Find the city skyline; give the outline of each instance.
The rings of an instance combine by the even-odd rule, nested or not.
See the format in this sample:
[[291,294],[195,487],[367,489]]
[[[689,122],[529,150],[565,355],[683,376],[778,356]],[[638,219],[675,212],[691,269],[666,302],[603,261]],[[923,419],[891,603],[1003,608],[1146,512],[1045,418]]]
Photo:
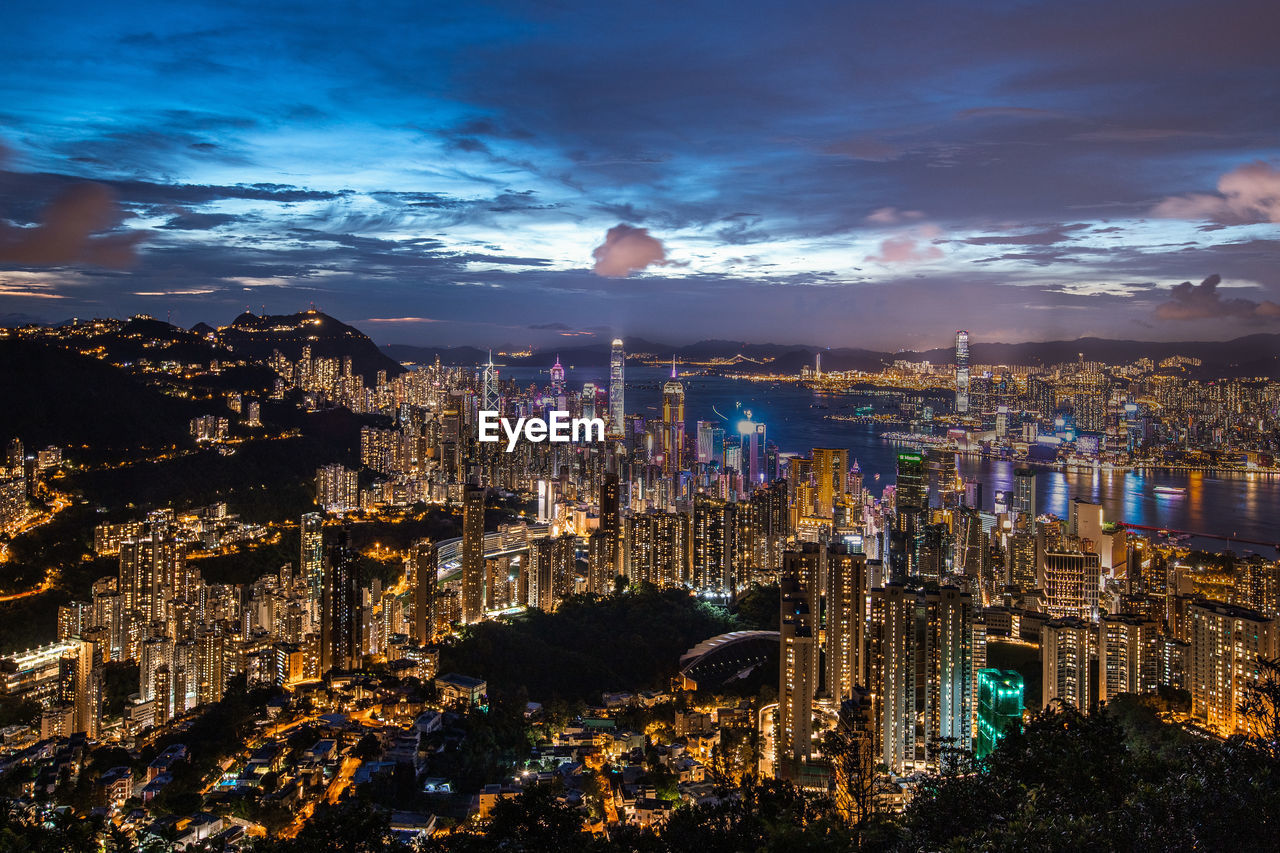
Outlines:
[[0,42],[8,58],[0,77],[0,323],[147,312],[187,326],[252,310],[286,314],[313,304],[366,330],[380,343],[445,345],[639,337],[677,342],[722,338],[881,348],[937,346],[961,327],[983,342],[1101,337],[1160,340],[1219,339],[1280,328],[1280,280],[1274,266],[1280,183],[1274,122],[1273,4],[1241,1],[1209,8],[1195,3],[1148,5],[997,5],[976,9],[883,9],[865,3],[746,11],[731,21],[710,6],[686,6],[671,20],[622,4],[585,11],[494,7],[440,10],[390,5],[359,19],[334,4],[302,19],[277,9],[135,4],[106,16],[63,14],[54,6],[18,9]]

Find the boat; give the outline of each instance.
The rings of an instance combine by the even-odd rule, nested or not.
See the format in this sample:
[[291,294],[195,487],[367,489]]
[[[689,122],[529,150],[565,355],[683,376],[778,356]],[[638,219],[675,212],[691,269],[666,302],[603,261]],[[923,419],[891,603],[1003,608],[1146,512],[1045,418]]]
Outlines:
[[1156,486],[1153,490],[1155,494],[1159,495],[1178,496],[1186,494],[1186,489],[1182,487],[1166,486]]

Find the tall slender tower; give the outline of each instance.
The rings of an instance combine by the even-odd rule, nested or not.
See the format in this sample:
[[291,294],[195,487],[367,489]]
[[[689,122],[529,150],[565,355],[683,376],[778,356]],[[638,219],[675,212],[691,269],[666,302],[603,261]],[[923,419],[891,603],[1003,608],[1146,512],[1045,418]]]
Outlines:
[[624,400],[625,378],[625,355],[622,338],[612,340],[610,367],[609,396],[609,430],[612,435],[622,437],[625,433],[625,413]]
[[501,411],[498,378],[498,371],[492,360],[492,350],[489,350],[488,361],[484,367],[482,378],[482,409],[486,411]]
[[463,624],[471,624],[483,618],[485,574],[483,546],[484,530],[485,492],[479,486],[467,485],[464,491],[463,512],[461,616]]
[[956,413],[965,414],[969,411],[969,333],[965,330],[958,330],[956,336]]
[[673,356],[670,380],[663,386],[663,437],[664,473],[669,478],[673,478],[681,469],[685,445],[685,393],[682,385],[678,380],[675,359]]
[[307,513],[301,516],[300,527],[300,570],[307,593],[310,618],[319,619],[323,586],[324,557],[323,540],[323,515],[319,513]]

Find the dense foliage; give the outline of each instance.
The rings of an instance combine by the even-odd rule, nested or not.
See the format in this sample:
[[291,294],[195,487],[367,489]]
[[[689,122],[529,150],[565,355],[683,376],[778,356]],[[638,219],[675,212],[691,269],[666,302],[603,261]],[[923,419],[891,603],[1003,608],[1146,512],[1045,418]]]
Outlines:
[[678,589],[658,589],[645,584],[621,595],[570,598],[551,614],[536,610],[505,622],[483,622],[468,628],[464,638],[442,649],[441,670],[486,677],[491,692],[512,692],[524,688],[534,701],[598,702],[602,691],[666,688],[680,655],[701,641],[737,627],[731,617]]

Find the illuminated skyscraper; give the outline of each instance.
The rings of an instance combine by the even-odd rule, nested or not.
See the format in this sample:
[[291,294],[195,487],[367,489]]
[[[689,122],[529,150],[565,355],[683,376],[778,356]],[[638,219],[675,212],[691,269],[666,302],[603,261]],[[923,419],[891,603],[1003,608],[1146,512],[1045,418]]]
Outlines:
[[924,457],[920,452],[906,451],[897,453],[897,476],[895,488],[895,510],[900,513],[908,510],[922,511],[927,505],[927,486],[925,476]]
[[420,645],[428,644],[432,639],[434,631],[434,607],[437,589],[437,550],[430,539],[420,539],[411,544],[408,561],[410,591],[412,596],[413,610],[413,639]]
[[866,684],[863,660],[866,586],[866,555],[849,553],[843,546],[830,546],[827,555],[825,619],[826,691],[831,700],[838,703],[853,696],[855,687]]
[[1035,521],[1036,513],[1035,470],[1028,467],[1019,467],[1014,470],[1014,485],[1012,506],[1010,507],[1016,518],[1025,517],[1029,526]]
[[489,350],[488,360],[484,368],[482,376],[482,391],[481,408],[486,411],[500,411],[501,406],[500,402],[498,370],[493,363],[492,356],[492,350]]
[[1077,618],[1052,619],[1041,628],[1042,700],[1046,708],[1056,700],[1086,712],[1094,701],[1090,680],[1090,663],[1097,655],[1097,629],[1094,624]]
[[1087,620],[1094,620],[1097,614],[1101,576],[1099,557],[1094,553],[1065,552],[1060,549],[1054,549],[1044,553],[1041,568],[1040,586],[1045,590],[1045,610],[1053,618],[1079,618]]
[[982,759],[992,752],[1006,731],[1021,724],[1024,707],[1024,679],[1016,670],[982,669],[977,674],[977,732],[974,747],[975,758]]
[[816,614],[810,608],[810,593],[800,576],[784,573],[780,585],[781,617],[781,657],[776,746],[777,775],[787,778],[795,767],[808,759],[812,749],[813,719],[813,702],[818,685]]
[[608,425],[610,434],[619,437],[625,435],[625,409],[624,400],[625,378],[625,354],[622,338],[612,340],[610,367],[609,398],[609,421]]
[[1192,697],[1192,716],[1220,734],[1227,735],[1246,732],[1246,722],[1239,709],[1247,687],[1260,678],[1260,659],[1273,659],[1278,656],[1276,623],[1256,611],[1221,602],[1204,600],[1193,603],[1188,609],[1191,645],[1188,666],[1188,684]]
[[324,565],[323,601],[321,629],[321,650],[320,671],[354,669],[360,665],[362,637],[360,580],[358,576],[357,555],[348,543],[345,531],[328,551]]
[[565,382],[565,371],[557,355],[556,360],[550,371],[551,385],[553,393],[557,396],[563,394]]
[[847,488],[848,451],[844,449],[816,448],[812,450],[812,464],[815,483],[815,514],[819,517],[828,519],[833,518],[834,506],[843,501]]
[[619,479],[617,473],[607,472],[601,479],[599,498],[599,531],[603,537],[598,556],[599,564],[590,566],[595,570],[589,573],[589,591],[598,594],[606,594],[612,587],[613,581],[621,572],[621,538],[620,492]]
[[300,527],[300,571],[307,594],[310,614],[313,619],[318,619],[323,589],[323,569],[324,559],[323,536],[323,516],[319,513],[307,513],[301,516]]
[[664,456],[663,474],[672,479],[681,469],[685,445],[685,393],[682,385],[678,380],[675,360],[673,356],[670,380],[663,385],[663,435],[662,448]]
[[461,616],[463,624],[470,624],[480,620],[484,613],[484,592],[485,572],[483,546],[484,532],[485,492],[479,486],[467,485],[464,490],[463,508]]
[[969,336],[967,331],[961,330],[956,333],[955,355],[956,359],[956,411],[960,414],[966,414],[969,409]]
[[596,385],[591,382],[586,382],[583,386],[581,397],[582,417],[587,418],[593,418],[597,417],[598,390]]

